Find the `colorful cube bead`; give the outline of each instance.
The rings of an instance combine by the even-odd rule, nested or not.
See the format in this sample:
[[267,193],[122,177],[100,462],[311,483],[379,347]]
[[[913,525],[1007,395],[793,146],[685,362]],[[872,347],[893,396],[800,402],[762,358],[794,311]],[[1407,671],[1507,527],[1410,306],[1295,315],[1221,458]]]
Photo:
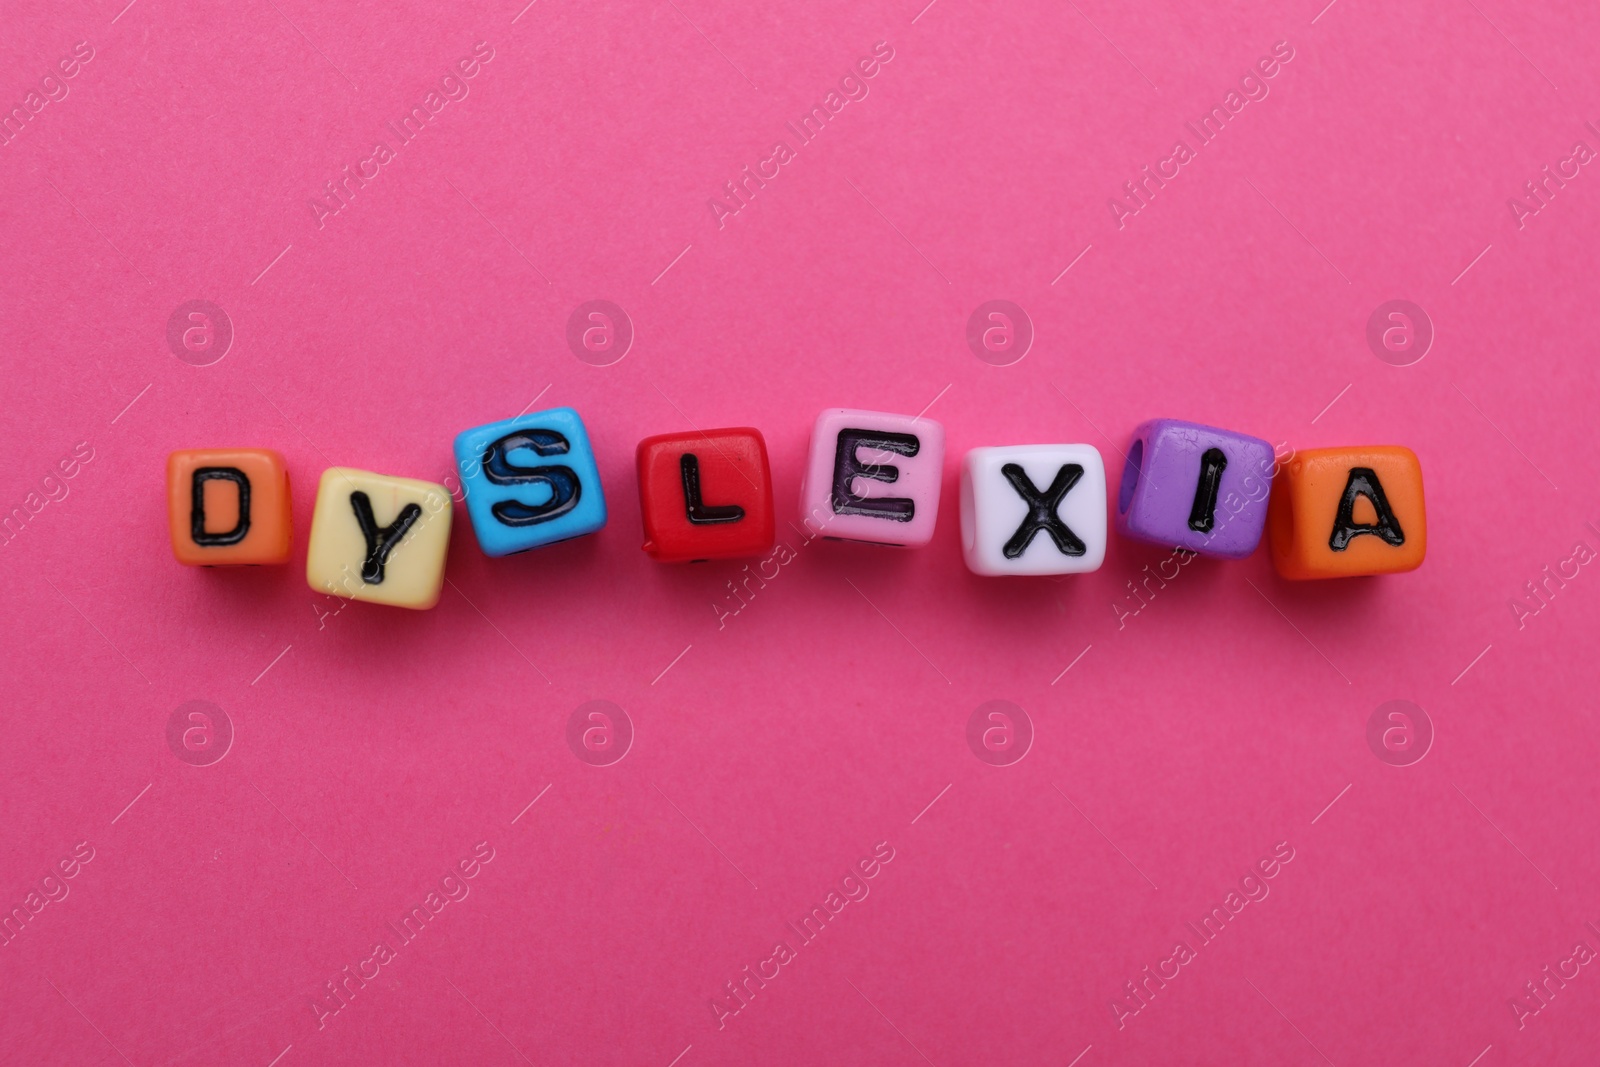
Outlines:
[[940,423],[918,417],[847,409],[827,409],[816,420],[801,490],[801,512],[807,527],[824,537],[912,547],[924,545],[932,538],[938,512],[944,451],[944,430]]
[[759,555],[772,548],[776,536],[770,469],[764,440],[759,431],[750,427],[655,435],[639,442],[636,453],[641,512],[645,533],[644,551],[660,562],[683,562]]
[[480,548],[489,557],[505,556],[595,532],[605,525],[607,512],[596,461],[584,423],[576,411],[564,406],[473,428],[458,434],[454,447],[466,508]]
[[1426,552],[1426,526],[1422,475],[1418,459],[1412,451],[1399,445],[1317,449],[1298,452],[1281,467],[1272,490],[1268,522],[1272,557],[1278,573],[1286,579],[1314,579],[1410,571],[1421,565]]
[[1118,493],[1117,530],[1125,537],[1220,558],[1237,559],[1250,555],[1260,542],[1265,526],[1275,461],[1274,449],[1266,440],[1232,431],[1171,419],[1152,419],[1135,428]]
[[269,449],[196,449],[175,451],[168,456],[167,473],[170,536],[175,557],[182,564],[206,566],[223,565],[279,564],[289,561],[292,543],[291,502],[287,469],[283,456]]
[[962,464],[960,511],[963,556],[970,571],[982,575],[1045,575],[1091,572],[1103,565],[1107,544],[1107,488],[1103,461],[1099,451],[1088,443],[975,448],[967,453]]
[[308,545],[307,580],[313,590],[346,598],[416,609],[429,609],[437,603],[442,586],[452,518],[450,495],[443,485],[337,466],[324,471],[319,486]]

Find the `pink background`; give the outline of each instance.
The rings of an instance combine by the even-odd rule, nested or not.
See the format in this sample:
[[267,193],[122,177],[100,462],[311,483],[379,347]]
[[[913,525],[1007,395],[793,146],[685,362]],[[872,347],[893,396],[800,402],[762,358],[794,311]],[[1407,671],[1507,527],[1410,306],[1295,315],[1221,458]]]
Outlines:
[[[1585,1064],[1600,1050],[1600,971],[1588,966],[1520,1029],[1508,1001],[1600,924],[1594,689],[1599,577],[1583,566],[1534,616],[1508,606],[1543,569],[1600,547],[1593,310],[1600,176],[1586,166],[1520,229],[1506,202],[1600,121],[1593,6],[1496,0],[1205,5],[922,3],[353,3],[54,0],[8,8],[0,51],[8,107],[84,39],[95,56],[0,154],[5,511],[20,507],[79,441],[94,457],[3,548],[0,894],[9,910],[82,840],[95,856],[0,954],[0,1059],[69,1064],[1069,1064]],[[1420,454],[1428,484],[1429,559],[1408,576],[1289,586],[1265,559],[1193,564],[1118,629],[1127,583],[1166,554],[1114,538],[1103,571],[1060,581],[976,579],[959,561],[955,483],[960,454],[978,444],[1085,441],[1101,447],[1114,485],[1128,431],[1152,415],[1206,421],[1295,446],[1400,442]],[[657,566],[643,555],[631,456],[638,438],[693,426],[756,425],[766,433],[787,521],[815,413],[833,405],[916,413],[928,405],[950,438],[938,534],[920,552],[815,543],[719,630],[716,609],[738,565]],[[460,428],[512,415],[539,395],[583,412],[598,451],[612,518],[598,537],[491,562],[458,525],[441,606],[423,614],[357,604],[329,617],[302,577],[315,479],[331,463],[440,479]],[[161,477],[168,450],[207,445],[274,446],[290,458],[298,541],[292,566],[228,572],[180,568],[168,552]],[[1295,50],[1269,89],[1120,230],[1107,203],[1281,39]],[[896,852],[870,889],[720,1030],[709,1003],[880,840]],[[707,202],[881,40],[895,58],[721,230]],[[1119,1030],[1110,1002],[1282,840],[1296,857],[1199,957]],[[311,1001],[482,840],[496,851],[470,887],[321,1029]],[[495,58],[322,229],[308,203],[481,40]],[[1366,318],[1391,297],[1417,301],[1438,330],[1426,359],[1394,368],[1367,349]],[[1025,307],[1038,338],[1018,364],[987,366],[965,346],[967,315],[994,297]],[[596,368],[567,350],[567,315],[596,297],[625,307],[638,337],[622,362]],[[1366,745],[1367,719],[1391,698],[1426,708],[1438,737],[1420,764],[1387,766]],[[597,698],[625,708],[637,737],[621,763],[586,766],[564,741],[572,709]],[[225,308],[237,335],[221,362],[192,367],[167,348],[167,316],[195,297]],[[1021,763],[987,766],[966,745],[967,718],[991,698],[1024,707],[1037,735]],[[195,768],[167,747],[167,719],[194,698],[222,707],[237,735],[222,762]]]

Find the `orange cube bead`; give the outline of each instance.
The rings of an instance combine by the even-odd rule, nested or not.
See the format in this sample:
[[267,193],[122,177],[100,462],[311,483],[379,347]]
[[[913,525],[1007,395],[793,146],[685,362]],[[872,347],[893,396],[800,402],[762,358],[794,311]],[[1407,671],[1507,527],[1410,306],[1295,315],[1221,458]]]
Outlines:
[[269,564],[286,563],[290,557],[292,537],[290,489],[285,459],[276,451],[264,449],[194,449],[172,452],[167,461],[167,472],[170,536],[175,557],[180,563],[199,566]]
[[1426,548],[1426,525],[1422,476],[1419,460],[1411,450],[1397,445],[1316,449],[1299,452],[1282,465],[1273,482],[1268,515],[1268,533],[1274,565],[1282,578],[1297,580],[1381,574],[1413,570],[1422,564]]

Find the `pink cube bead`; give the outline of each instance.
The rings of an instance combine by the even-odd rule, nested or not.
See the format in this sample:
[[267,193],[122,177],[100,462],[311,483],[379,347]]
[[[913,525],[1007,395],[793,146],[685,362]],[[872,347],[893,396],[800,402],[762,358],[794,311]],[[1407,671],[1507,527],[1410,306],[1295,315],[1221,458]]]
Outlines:
[[939,504],[944,453],[943,425],[928,419],[896,414],[844,409],[826,409],[819,415],[814,428],[809,457],[801,489],[801,513],[808,528],[826,537],[908,547],[925,546],[933,536]]

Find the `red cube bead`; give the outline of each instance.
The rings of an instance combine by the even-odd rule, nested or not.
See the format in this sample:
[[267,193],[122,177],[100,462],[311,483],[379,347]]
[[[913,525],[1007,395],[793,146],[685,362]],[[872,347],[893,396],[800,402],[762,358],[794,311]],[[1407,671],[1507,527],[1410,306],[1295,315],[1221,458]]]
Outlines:
[[636,453],[642,517],[646,538],[642,549],[661,562],[681,562],[763,555],[775,542],[775,520],[770,469],[764,439],[757,429],[743,427],[658,435],[641,440]]

